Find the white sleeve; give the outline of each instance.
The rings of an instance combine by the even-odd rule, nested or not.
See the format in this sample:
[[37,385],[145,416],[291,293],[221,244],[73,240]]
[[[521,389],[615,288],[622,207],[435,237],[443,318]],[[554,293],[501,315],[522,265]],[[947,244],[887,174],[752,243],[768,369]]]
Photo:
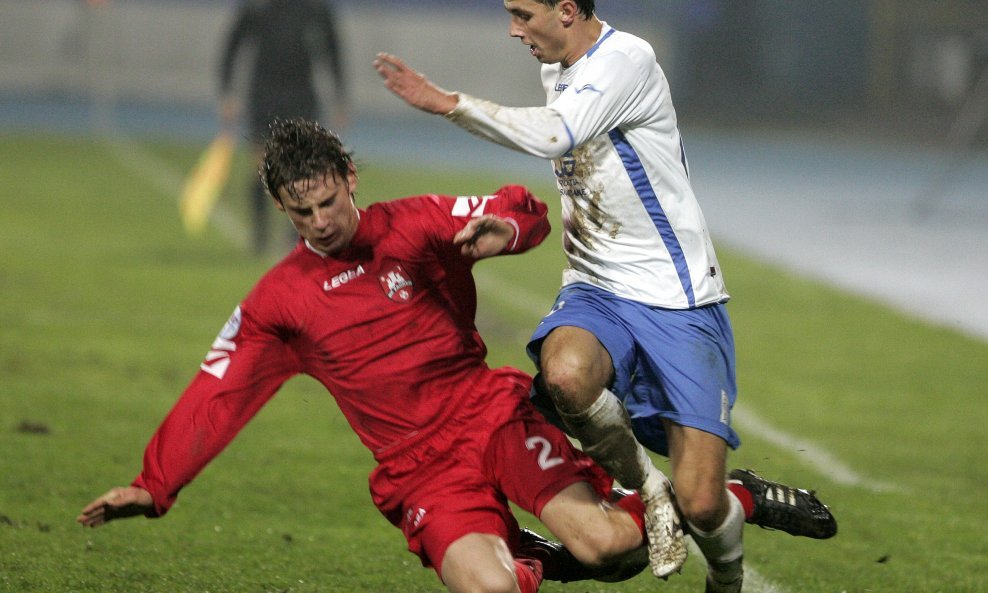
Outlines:
[[642,110],[641,103],[655,97],[648,92],[647,85],[654,78],[629,56],[621,52],[613,52],[597,57],[588,63],[571,86],[567,88],[547,107],[512,108],[460,93],[457,107],[444,117],[475,135],[504,146],[539,157],[550,159],[556,158],[596,137],[622,125],[634,122]]
[[572,137],[559,113],[550,107],[509,108],[492,102],[476,98],[459,92],[459,100],[456,108],[444,117],[473,134],[506,147],[539,157],[549,159],[560,157],[573,147]]

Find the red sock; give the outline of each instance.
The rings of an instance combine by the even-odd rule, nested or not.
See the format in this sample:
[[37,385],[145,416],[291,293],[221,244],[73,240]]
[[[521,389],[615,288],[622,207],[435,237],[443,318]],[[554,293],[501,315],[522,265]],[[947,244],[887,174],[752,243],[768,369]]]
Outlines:
[[644,538],[645,536],[645,527],[644,518],[645,506],[639,494],[635,492],[613,501],[613,504],[629,513],[639,528]]
[[542,568],[541,564],[538,560],[530,559],[523,559],[515,558],[514,560],[516,577],[518,582],[520,593],[537,593],[539,587],[542,581]]
[[727,488],[741,503],[745,516],[745,520],[750,519],[754,511],[754,503],[752,495],[740,482],[734,481],[727,481]]

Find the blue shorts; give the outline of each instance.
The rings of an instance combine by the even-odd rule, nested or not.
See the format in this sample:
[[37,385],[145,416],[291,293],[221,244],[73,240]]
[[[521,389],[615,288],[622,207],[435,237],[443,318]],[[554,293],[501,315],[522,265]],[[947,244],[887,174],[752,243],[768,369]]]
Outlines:
[[579,327],[592,333],[611,355],[615,376],[611,389],[628,410],[636,437],[647,449],[668,456],[668,446],[661,419],[666,418],[680,425],[692,427],[721,437],[732,449],[740,446],[740,440],[730,423],[730,412],[737,398],[733,333],[725,304],[715,304],[689,310],[676,310],[653,307],[620,297],[587,284],[572,284],[562,288],[552,309],[536,329],[527,347],[528,354],[538,367],[542,340],[555,328],[563,326]]

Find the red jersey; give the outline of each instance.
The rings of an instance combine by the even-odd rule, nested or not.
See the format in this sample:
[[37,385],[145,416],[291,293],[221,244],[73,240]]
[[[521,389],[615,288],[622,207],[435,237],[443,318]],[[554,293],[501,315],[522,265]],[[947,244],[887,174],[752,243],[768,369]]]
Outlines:
[[[476,292],[471,270],[475,260],[461,255],[451,238],[473,217],[492,214],[508,220],[517,230],[505,253],[519,253],[539,244],[550,232],[545,205],[521,186],[506,186],[489,196],[422,196],[375,204],[359,211],[361,221],[349,246],[336,255],[324,256],[302,242],[258,282],[218,335],[197,374],[154,435],[145,452],[143,471],[132,484],[151,492],[157,516],[167,512],[181,488],[192,480],[233,438],[290,376],[307,373],[326,387],[361,440],[379,461],[393,448],[418,440],[453,419],[474,417],[488,406],[474,384],[495,378],[485,362],[486,348],[475,326]],[[528,378],[517,371],[518,382]]]

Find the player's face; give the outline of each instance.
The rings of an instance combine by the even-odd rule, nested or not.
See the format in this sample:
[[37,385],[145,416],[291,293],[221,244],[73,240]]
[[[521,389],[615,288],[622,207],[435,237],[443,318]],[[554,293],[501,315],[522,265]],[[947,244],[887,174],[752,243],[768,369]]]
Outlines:
[[278,191],[281,201],[275,201],[278,209],[285,212],[298,232],[314,248],[331,256],[348,246],[357,229],[359,218],[352,198],[358,179],[352,169],[344,180],[335,174],[328,174],[319,178],[300,181],[293,184],[300,200],[289,193],[283,185]]
[[524,44],[529,46],[531,54],[542,63],[549,64],[564,62],[565,56],[565,31],[559,20],[559,6],[551,8],[534,0],[504,0],[504,6],[510,16],[509,35],[520,39]]

